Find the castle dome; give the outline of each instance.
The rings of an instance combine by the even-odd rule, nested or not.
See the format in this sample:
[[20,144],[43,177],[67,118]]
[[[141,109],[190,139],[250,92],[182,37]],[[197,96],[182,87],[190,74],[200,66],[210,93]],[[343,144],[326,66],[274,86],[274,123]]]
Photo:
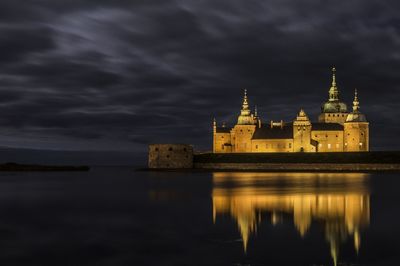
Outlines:
[[336,84],[336,69],[332,67],[332,84],[329,90],[329,100],[323,104],[322,103],[321,109],[322,113],[347,113],[347,105],[339,100],[339,91]]
[[242,107],[238,120],[237,124],[240,125],[254,125],[255,123],[254,117],[251,113],[251,109],[250,111],[249,106],[247,95],[247,91],[245,88],[244,93],[244,97]]
[[345,103],[338,101],[327,101],[322,105],[321,109],[323,113],[346,113],[347,111],[347,106]]

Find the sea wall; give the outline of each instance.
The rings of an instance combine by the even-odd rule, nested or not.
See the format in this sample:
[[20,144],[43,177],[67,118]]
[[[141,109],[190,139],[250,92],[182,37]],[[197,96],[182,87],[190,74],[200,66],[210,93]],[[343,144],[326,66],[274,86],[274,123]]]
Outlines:
[[400,171],[400,164],[382,164],[358,163],[354,164],[336,163],[194,163],[194,169],[215,170],[237,170],[248,171],[252,170],[259,171]]

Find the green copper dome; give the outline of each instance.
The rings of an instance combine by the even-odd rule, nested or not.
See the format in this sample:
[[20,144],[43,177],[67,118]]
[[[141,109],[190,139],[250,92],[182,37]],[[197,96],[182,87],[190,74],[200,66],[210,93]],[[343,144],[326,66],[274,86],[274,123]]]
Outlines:
[[324,113],[347,113],[347,106],[345,103],[338,101],[327,101],[322,105],[321,110]]

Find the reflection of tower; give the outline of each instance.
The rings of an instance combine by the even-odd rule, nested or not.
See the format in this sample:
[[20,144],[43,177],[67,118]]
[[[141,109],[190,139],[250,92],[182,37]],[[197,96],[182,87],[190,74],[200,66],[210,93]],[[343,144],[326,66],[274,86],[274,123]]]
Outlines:
[[[354,238],[354,246],[358,253],[360,242],[360,236],[359,232],[369,224],[369,197],[365,182],[367,175],[359,173],[341,174],[277,173],[213,173],[214,186],[212,195],[214,220],[218,214],[229,213],[236,220],[242,237],[244,249],[246,253],[249,237],[256,232],[257,225],[261,224],[260,217],[262,212],[271,213],[271,221],[277,220],[280,214],[292,214],[295,226],[301,236],[305,235],[311,226],[312,220],[324,224],[326,238],[330,245],[332,257],[336,265],[338,255],[339,245],[350,236]],[[228,181],[230,185],[228,189],[225,185]],[[282,187],[282,182],[286,184]]]

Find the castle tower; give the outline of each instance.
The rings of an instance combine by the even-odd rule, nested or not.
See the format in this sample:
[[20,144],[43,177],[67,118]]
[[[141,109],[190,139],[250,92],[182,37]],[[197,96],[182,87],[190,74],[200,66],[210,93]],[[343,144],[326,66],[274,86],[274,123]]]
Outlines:
[[311,123],[307,115],[306,114],[302,108],[293,123],[293,151],[296,152],[314,152],[315,148],[311,145]]
[[251,152],[251,140],[256,128],[257,123],[254,116],[249,108],[248,98],[247,95],[247,91],[245,88],[244,92],[244,96],[243,100],[242,107],[237,123],[232,130],[231,138],[233,146],[231,151],[238,152]]
[[329,97],[328,101],[324,103],[321,107],[321,113],[318,118],[319,122],[328,123],[338,123],[343,124],[346,120],[348,114],[347,109],[347,105],[339,100],[339,91],[336,82],[336,70],[333,66],[332,71],[332,81],[331,86],[329,90]]
[[345,123],[344,124],[344,151],[353,152],[365,151],[369,151],[369,124],[366,119],[365,115],[360,112],[360,108],[359,103],[357,90],[355,90],[355,94],[353,104],[353,112],[348,115]]

